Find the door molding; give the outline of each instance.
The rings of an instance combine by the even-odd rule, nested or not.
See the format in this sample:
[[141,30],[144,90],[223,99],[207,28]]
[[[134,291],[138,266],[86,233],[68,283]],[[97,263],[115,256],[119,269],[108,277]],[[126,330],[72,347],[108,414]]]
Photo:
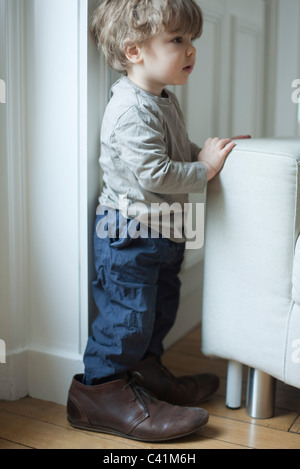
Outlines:
[[6,111],[6,139],[7,143],[4,155],[7,165],[7,198],[8,250],[9,268],[7,273],[9,277],[8,308],[3,313],[8,335],[6,342],[7,347],[6,364],[0,366],[1,398],[16,399],[27,393],[27,367],[26,352],[28,337],[28,296],[27,267],[28,263],[27,232],[26,175],[26,145],[24,127],[24,74],[24,2],[20,0],[5,0],[6,48],[6,104],[4,104]]

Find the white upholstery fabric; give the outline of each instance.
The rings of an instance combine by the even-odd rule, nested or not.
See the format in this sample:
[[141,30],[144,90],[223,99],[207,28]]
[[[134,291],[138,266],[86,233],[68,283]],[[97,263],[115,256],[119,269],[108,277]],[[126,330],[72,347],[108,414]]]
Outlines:
[[[251,139],[237,141],[237,146],[228,158],[221,173],[208,184],[204,268],[203,315],[203,350],[205,354],[235,360],[269,374],[292,385],[300,387],[300,240],[297,244],[300,228],[300,192],[299,183],[300,139]],[[299,354],[296,344],[299,339]]]

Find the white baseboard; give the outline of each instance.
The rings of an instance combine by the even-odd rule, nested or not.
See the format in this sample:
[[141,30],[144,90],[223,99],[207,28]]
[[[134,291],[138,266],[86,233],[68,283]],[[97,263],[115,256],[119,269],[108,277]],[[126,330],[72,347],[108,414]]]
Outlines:
[[42,351],[28,350],[28,393],[31,397],[66,405],[68,392],[73,376],[78,373],[83,373],[83,357],[80,355],[53,354]]
[[20,350],[10,353],[8,353],[6,357],[6,363],[0,363],[0,400],[9,400],[7,401],[17,400],[27,395],[28,394],[27,367],[27,350]]
[[67,401],[67,395],[72,379],[75,374],[83,372],[83,361],[81,355],[75,355],[55,354],[43,351],[29,350],[21,350],[23,351],[11,353],[7,355],[5,364],[0,364],[0,400],[14,401],[22,398],[28,395],[35,398],[54,402],[65,405]]

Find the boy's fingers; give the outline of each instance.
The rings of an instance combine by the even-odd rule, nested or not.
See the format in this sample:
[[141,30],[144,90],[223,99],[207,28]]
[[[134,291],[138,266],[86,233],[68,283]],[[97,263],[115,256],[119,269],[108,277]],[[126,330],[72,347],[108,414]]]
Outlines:
[[232,151],[232,150],[236,145],[236,143],[231,141],[230,139],[229,142],[228,140],[224,147],[221,151],[223,154],[224,155],[226,155]]
[[226,139],[220,139],[217,144],[219,144],[217,145],[221,148],[219,149],[224,149],[226,146],[227,145],[232,142],[232,139],[228,138]]

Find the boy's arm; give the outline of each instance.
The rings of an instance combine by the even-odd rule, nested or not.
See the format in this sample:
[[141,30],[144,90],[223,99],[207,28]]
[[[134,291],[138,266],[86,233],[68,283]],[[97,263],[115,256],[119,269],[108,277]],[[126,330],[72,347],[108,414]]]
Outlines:
[[116,153],[125,166],[119,171],[131,171],[144,189],[153,193],[172,194],[200,193],[205,190],[207,181],[207,167],[202,161],[189,162],[172,160],[167,153],[164,137],[164,130],[160,121],[147,114],[142,113],[137,117],[137,110],[132,107],[131,111],[126,113],[118,122],[111,137],[111,142]]

